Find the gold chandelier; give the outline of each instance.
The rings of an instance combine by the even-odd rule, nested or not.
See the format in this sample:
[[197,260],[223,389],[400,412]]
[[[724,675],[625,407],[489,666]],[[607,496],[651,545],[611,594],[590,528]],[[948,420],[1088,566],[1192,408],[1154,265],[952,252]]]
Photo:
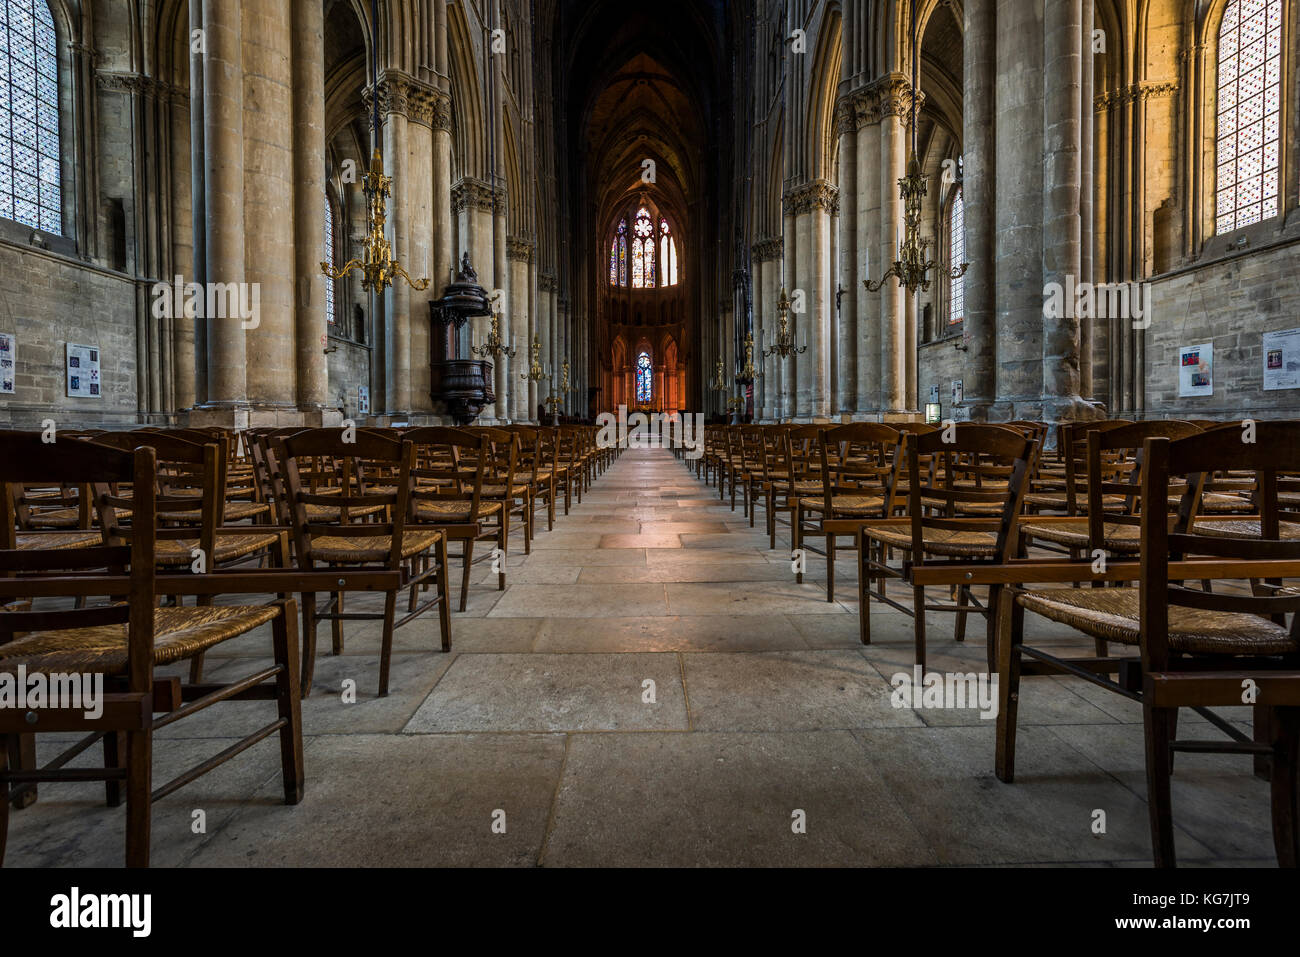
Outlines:
[[380,49],[379,31],[380,27],[378,0],[371,0],[371,20],[376,36],[371,58],[371,128],[373,152],[370,167],[363,181],[363,190],[368,200],[368,229],[361,258],[353,258],[336,270],[327,262],[321,262],[322,274],[335,281],[353,272],[360,272],[362,289],[381,294],[400,276],[414,289],[422,291],[429,287],[429,278],[413,280],[400,263],[393,258],[391,244],[385,234],[387,200],[391,196],[393,177],[385,176],[379,136],[379,87],[378,64]]
[[531,359],[528,373],[521,373],[519,378],[523,381],[540,382],[551,378],[550,374],[542,364],[540,358],[541,345],[538,335],[534,334],[531,348]]
[[508,358],[513,358],[516,354],[516,349],[512,346],[507,346],[500,333],[501,318],[500,307],[501,294],[499,290],[490,297],[494,305],[494,309],[491,316],[489,332],[486,340],[482,346],[471,346],[471,353],[482,359],[497,359],[504,355]]
[[[919,162],[914,151],[909,161],[906,175],[899,180],[900,196],[905,206],[904,229],[904,240],[899,244],[898,257],[879,280],[864,279],[863,283],[869,292],[878,292],[890,277],[896,278],[900,286],[914,294],[917,290],[928,291],[931,284],[929,272],[937,263],[927,257],[931,239],[919,237],[923,201],[928,192],[927,179],[921,172]],[[968,268],[968,262],[954,265],[947,271],[950,279],[962,278]]]
[[737,384],[750,385],[762,374],[755,369],[753,361],[754,355],[754,341],[752,332],[747,334],[744,341],[745,347],[745,364],[736,378]]
[[323,273],[331,279],[338,280],[355,271],[360,272],[362,289],[381,292],[392,285],[396,277],[401,277],[414,289],[422,291],[429,287],[429,278],[412,279],[402,265],[392,257],[391,244],[385,234],[387,201],[391,194],[393,178],[384,175],[381,151],[377,147],[373,152],[370,168],[364,178],[363,190],[368,198],[369,214],[368,234],[363,244],[363,257],[352,259],[336,270],[327,262],[320,263]]
[[784,359],[794,355],[800,355],[807,351],[807,345],[797,346],[795,338],[789,327],[789,313],[792,306],[786,290],[783,286],[777,303],[778,317],[778,329],[774,337],[771,348],[763,349],[762,356],[766,359],[774,356]]

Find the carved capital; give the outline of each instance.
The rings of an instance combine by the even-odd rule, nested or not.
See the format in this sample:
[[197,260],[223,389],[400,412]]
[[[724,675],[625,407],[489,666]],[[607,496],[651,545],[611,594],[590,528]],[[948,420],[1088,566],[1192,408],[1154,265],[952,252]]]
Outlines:
[[538,277],[538,284],[540,292],[551,293],[558,291],[558,279],[555,275],[547,273],[541,273]]
[[832,215],[839,215],[839,188],[825,180],[819,179],[812,182],[790,189],[783,198],[783,209],[786,214],[797,215],[818,210],[827,210]]
[[861,94],[865,99],[865,106],[877,122],[893,116],[904,118],[911,113],[914,99],[916,110],[920,109],[924,101],[924,92],[914,91],[907,77],[903,74],[893,73],[880,78],[868,84],[862,89]]
[[458,214],[468,209],[474,209],[489,213],[504,208],[505,198],[505,190],[499,189],[494,192],[488,184],[476,179],[463,178],[452,187],[452,203],[454,211]]
[[507,260],[528,263],[532,261],[534,246],[532,241],[519,237],[507,237],[506,248]]
[[783,257],[783,237],[775,237],[758,241],[752,248],[754,262],[762,262],[777,261]]

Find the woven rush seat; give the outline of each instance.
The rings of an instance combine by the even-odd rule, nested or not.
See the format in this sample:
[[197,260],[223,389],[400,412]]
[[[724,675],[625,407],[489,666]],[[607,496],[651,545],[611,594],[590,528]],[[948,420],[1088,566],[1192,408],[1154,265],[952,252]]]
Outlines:
[[[484,485],[482,489],[482,496],[497,498],[503,497],[506,493],[506,489],[504,485]],[[512,485],[512,495],[516,497],[522,496],[526,494],[528,490],[526,485]]]
[[32,512],[29,519],[30,526],[36,528],[77,528],[80,518],[78,509],[73,507],[60,508],[38,509]]
[[[55,631],[33,632],[0,647],[0,673],[15,673],[20,665],[29,672],[101,673],[112,675],[124,673],[128,662],[127,626],[122,624]],[[154,613],[155,631],[154,666],[170,664],[190,658],[224,641],[244,634],[274,619],[279,610],[272,606],[214,606],[157,608]]]
[[[1050,542],[1074,549],[1088,549],[1090,542],[1087,518],[1047,524],[1036,524],[1032,522],[1022,522],[1018,528],[1023,534],[1038,540]],[[1140,528],[1135,525],[1104,523],[1102,548],[1115,553],[1136,554],[1140,551]]]
[[[1002,501],[993,501],[985,502],[956,500],[953,504],[955,512],[960,515],[1000,515],[1005,505]],[[922,496],[921,501],[923,505],[928,508],[941,510],[945,509],[947,504],[945,500],[926,496]]]
[[[1170,604],[1168,609],[1170,650],[1183,653],[1268,655],[1295,653],[1299,647],[1286,628],[1266,618],[1250,614],[1188,608]],[[1063,588],[1028,591],[1018,595],[1017,600],[1025,609],[1075,628],[1092,637],[1132,645],[1139,645],[1140,623],[1140,590],[1136,588]]]
[[[309,504],[304,507],[308,521],[326,523],[340,521],[341,507]],[[381,505],[369,505],[348,508],[349,518],[365,517],[383,512],[387,506]]]
[[[1248,499],[1238,495],[1227,493],[1206,492],[1201,495],[1199,506],[1199,511],[1204,514],[1229,514],[1235,512],[1249,512],[1254,510],[1252,504]],[[1178,508],[1181,498],[1170,496],[1170,508]]]
[[[217,534],[215,542],[214,555],[208,557],[209,563],[234,561],[251,555],[262,549],[275,546],[279,540],[277,533],[241,534]],[[159,566],[189,566],[194,560],[193,551],[201,547],[198,539],[159,539],[156,543],[156,561]]]
[[87,530],[85,531],[62,531],[42,533],[18,533],[16,537],[16,551],[49,549],[72,549],[97,546],[102,543],[102,536],[98,531]]
[[796,480],[793,484],[793,489],[789,488],[791,484],[788,478],[775,478],[770,476],[774,487],[779,490],[784,491],[788,489],[794,494],[801,495],[819,494],[823,491],[824,485],[820,480]]
[[[1058,492],[1039,492],[1027,493],[1024,497],[1025,505],[1037,508],[1054,508],[1065,509],[1068,505],[1068,496],[1064,491]],[[1120,510],[1124,507],[1126,500],[1125,496],[1107,495],[1103,497],[1103,508],[1108,509]],[[1075,500],[1076,508],[1085,513],[1088,507],[1087,495],[1076,495]]]
[[[311,544],[312,558],[334,564],[351,564],[369,562],[382,562],[389,558],[391,546],[391,537],[386,535],[353,537],[324,535],[313,537]],[[434,530],[408,531],[403,536],[402,559],[410,558],[427,550],[442,539],[442,532]]]
[[[867,495],[836,495],[831,498],[831,513],[838,515],[878,515],[885,502],[883,497]],[[808,497],[799,499],[799,506],[806,510],[820,512],[825,509],[825,499]]]
[[[1195,534],[1216,537],[1247,538],[1261,538],[1261,526],[1259,520],[1241,519],[1227,521],[1204,521],[1196,523]],[[1282,540],[1300,539],[1300,524],[1289,522],[1279,522],[1279,535]]]
[[[990,532],[935,528],[923,528],[923,543],[925,553],[958,557],[982,557],[995,555],[997,546],[996,533]],[[871,539],[892,547],[910,550],[913,543],[910,525],[873,527],[868,525],[865,533]]]
[[[224,511],[224,520],[230,522],[246,520],[269,512],[270,506],[264,503],[248,502],[227,502]],[[159,511],[158,518],[163,521],[174,522],[197,522],[201,520],[201,511],[197,509],[178,511]]]
[[[454,519],[463,519],[469,516],[473,505],[471,500],[448,499],[444,500],[429,500],[419,501],[416,506],[417,517],[423,521],[432,521]],[[500,501],[479,501],[478,516],[483,517],[498,514],[503,506]]]

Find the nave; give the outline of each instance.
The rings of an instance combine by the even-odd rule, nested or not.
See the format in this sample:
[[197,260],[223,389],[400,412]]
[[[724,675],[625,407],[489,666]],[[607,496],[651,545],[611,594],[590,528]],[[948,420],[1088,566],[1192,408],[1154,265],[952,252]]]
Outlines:
[[[426,615],[396,631],[389,696],[374,694],[380,624],[349,624],[343,654],[331,656],[325,627],[312,690],[302,703],[306,787],[300,804],[284,807],[274,746],[262,745],[153,806],[154,866],[703,865],[879,865],[1097,863],[1150,866],[1141,706],[1068,677],[1026,678],[1021,700],[1019,775],[1012,785],[994,778],[994,725],[974,711],[894,708],[889,678],[914,667],[911,619],[873,603],[870,646],[860,644],[853,552],[841,551],[835,601],[826,602],[824,561],[810,554],[802,586],[794,580],[787,527],[770,550],[761,507],[755,525],[669,451],[627,450],[548,531],[542,520],[528,554],[512,546],[504,592],[486,564],[475,567],[465,612],[454,612],[452,651],[440,653],[436,616]],[[1267,786],[1236,759],[1180,753],[1172,790],[1180,864],[1273,865]],[[6,866],[121,866],[125,819],[92,784],[42,784],[36,804],[11,814]],[[155,781],[164,780],[261,726],[266,704],[232,701],[155,735]],[[982,627],[954,642],[950,615],[932,615],[927,665],[940,672],[985,672]],[[233,678],[269,661],[270,627],[264,626],[208,653],[206,679]],[[1077,655],[1079,634],[1030,614],[1025,628],[1043,647]],[[1208,739],[1219,733],[1193,713],[1183,715],[1179,736]],[[39,737],[42,763],[69,737]],[[1247,734],[1251,708],[1222,709]],[[792,813],[806,814],[806,833],[793,833]],[[355,607],[379,610],[382,600],[357,597]],[[342,701],[348,680],[356,681],[355,704]],[[100,759],[95,749],[74,762],[88,768]],[[194,834],[196,811],[204,811],[206,833]],[[506,833],[492,831],[496,813],[505,812]],[[646,680],[654,681],[655,703],[643,702]],[[1105,812],[1105,834],[1094,833],[1098,808]]]

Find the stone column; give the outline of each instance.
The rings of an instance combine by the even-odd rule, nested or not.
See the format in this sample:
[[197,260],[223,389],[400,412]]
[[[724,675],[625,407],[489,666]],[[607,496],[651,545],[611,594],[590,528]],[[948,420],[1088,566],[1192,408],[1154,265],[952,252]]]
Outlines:
[[[203,26],[207,52],[203,65],[204,173],[206,227],[205,248],[205,278],[206,283],[244,283],[245,275],[244,78],[243,74],[241,4],[236,0],[203,0]],[[247,403],[245,334],[240,321],[205,316],[207,355],[207,406],[214,409],[242,409]]]
[[504,354],[497,359],[495,371],[496,402],[485,411],[504,423],[509,421],[511,413],[511,399],[515,390],[515,383],[512,378],[514,362],[522,359],[526,363],[527,342],[521,342],[512,320],[515,291],[512,285],[507,254],[507,203],[504,189],[497,190],[492,221],[492,272],[494,287],[503,290],[501,305],[501,335],[505,345],[516,349],[516,360]]
[[[207,226],[205,173],[206,168],[204,79],[207,57],[190,52],[190,119],[191,229],[193,237],[193,272],[192,281],[201,285],[206,282],[207,256],[206,250]],[[206,323],[198,317],[185,315],[183,320],[178,317],[178,329],[183,330],[176,336],[177,366],[186,365],[193,371],[193,394],[187,404],[178,396],[183,408],[207,403],[208,375]],[[203,0],[189,0],[190,31],[203,30]],[[188,345],[192,348],[188,354],[183,353]]]
[[408,79],[407,165],[409,178],[406,184],[398,183],[397,187],[405,195],[409,221],[406,259],[401,261],[413,279],[430,279],[429,289],[425,291],[408,290],[409,370],[409,410],[422,414],[422,420],[432,413],[430,358],[430,326],[428,302],[442,293],[433,264],[435,205],[440,199],[445,209],[447,193],[437,194],[426,187],[434,178],[434,135],[433,126],[437,95],[435,90],[424,82]]
[[[387,225],[393,257],[405,266],[409,259],[410,206],[412,183],[409,166],[410,149],[408,116],[409,104],[407,84],[386,74],[381,80],[380,109],[384,125],[383,150],[385,173],[393,178],[396,187],[389,201]],[[384,295],[386,363],[385,413],[391,418],[406,420],[411,409],[411,352],[410,319],[411,288],[399,277]]]
[[1002,146],[1014,143],[1018,147],[997,152],[995,244],[996,277],[995,296],[997,323],[996,408],[990,415],[999,420],[1040,418],[1043,389],[1043,183],[1043,43],[1026,41],[1043,36],[1042,8],[1025,0],[997,0],[996,64],[997,68],[995,142]]
[[[1043,273],[1045,284],[1057,283],[1063,291],[1080,280],[1080,149],[1082,61],[1081,35],[1082,0],[1056,0],[1045,6],[1044,41],[1044,91],[1042,109],[1044,135],[1043,222]],[[1080,415],[1080,322],[1073,308],[1044,309],[1042,341],[1042,412],[1047,421],[1073,420]]]
[[858,408],[857,379],[859,323],[858,305],[860,284],[856,262],[859,258],[857,238],[857,128],[856,113],[851,98],[843,98],[836,106],[836,122],[839,139],[839,236],[838,263],[832,283],[832,295],[842,286],[843,292],[835,303],[839,325],[838,336],[839,345],[838,370],[839,395],[835,397],[832,410],[850,414]]
[[297,404],[309,424],[323,424],[322,415],[327,402],[327,364],[322,341],[328,322],[324,309],[325,289],[320,267],[323,254],[325,183],[324,140],[325,136],[323,18],[322,0],[292,0],[293,126],[294,249],[297,292],[295,299],[296,378]]
[[970,264],[964,278],[965,315],[962,327],[969,345],[962,362],[964,402],[963,417],[973,420],[987,420],[996,392],[997,337],[996,333],[995,284],[997,265],[993,252],[996,185],[998,179],[995,120],[996,0],[965,0],[966,29],[965,34],[963,113],[963,186],[966,257]]
[[[897,258],[899,243],[903,236],[904,206],[900,195],[899,180],[905,175],[907,139],[904,121],[910,109],[910,95],[906,81],[899,77],[891,77],[879,89],[880,133],[880,195],[881,199],[880,274]],[[882,413],[886,419],[902,416],[907,412],[906,377],[906,313],[904,289],[891,277],[881,289],[881,391]]]
[[[1082,70],[1079,116],[1081,124],[1080,137],[1080,273],[1082,281],[1095,282],[1093,257],[1094,161],[1094,118],[1095,56],[1092,51],[1092,33],[1095,23],[1095,0],[1082,0],[1081,62]],[[1080,335],[1080,395],[1087,400],[1095,400],[1093,370],[1094,319],[1090,317],[1081,320]]]
[[[432,120],[432,172],[433,226],[431,278],[431,298],[440,297],[444,289],[454,278],[458,264],[453,248],[453,229],[455,212],[450,202],[451,190],[452,121],[450,96],[439,91],[435,95]],[[445,49],[445,31],[439,47]],[[434,5],[444,9],[443,15],[445,19],[445,4]]]
[[[862,282],[867,279],[878,280],[888,263],[879,256],[881,191],[878,187],[879,177],[878,161],[880,145],[879,114],[870,95],[860,92],[852,99],[857,128],[856,141],[856,199],[849,195],[844,202],[856,202],[856,244],[854,248],[856,279],[853,284],[857,300],[857,411],[859,419],[876,417],[884,407],[881,391],[881,295],[869,293]],[[867,262],[867,250],[872,250],[871,263]]]
[[517,237],[510,237],[507,242],[507,260],[509,272],[510,304],[510,329],[518,341],[518,353],[512,365],[514,374],[510,383],[511,397],[506,413],[513,421],[529,422],[536,417],[538,383],[518,378],[531,371],[533,331],[529,309],[529,279],[532,244]]

